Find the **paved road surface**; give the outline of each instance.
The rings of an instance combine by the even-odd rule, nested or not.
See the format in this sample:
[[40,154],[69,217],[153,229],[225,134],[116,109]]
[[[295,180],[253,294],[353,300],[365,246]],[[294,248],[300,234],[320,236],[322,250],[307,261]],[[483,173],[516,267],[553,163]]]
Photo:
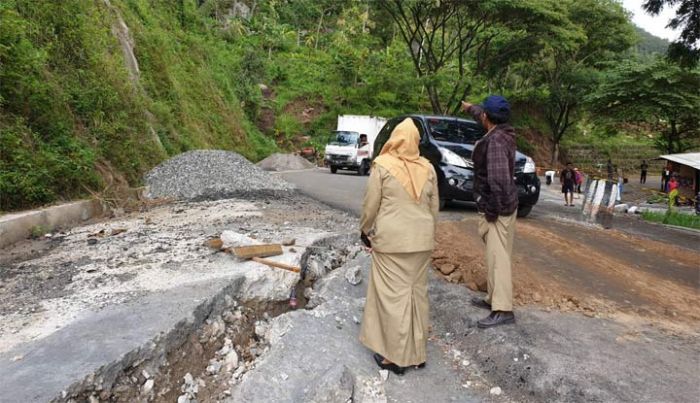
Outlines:
[[[276,174],[297,185],[302,192],[326,204],[359,216],[360,215],[367,177],[358,176],[355,172],[341,171],[332,175],[328,169],[315,169],[313,170],[282,172]],[[613,224],[614,228],[626,233],[650,239],[669,243],[671,247],[680,246],[700,253],[700,233],[674,229],[641,221],[638,216],[623,217],[617,216]],[[580,209],[563,206],[563,199],[557,184],[547,186],[543,184],[539,202],[533,209],[528,218],[532,220],[562,219],[575,221],[580,219]],[[472,203],[451,203],[441,214],[442,220],[460,220],[475,215],[476,211]],[[580,207],[581,199],[575,199],[575,204]]]

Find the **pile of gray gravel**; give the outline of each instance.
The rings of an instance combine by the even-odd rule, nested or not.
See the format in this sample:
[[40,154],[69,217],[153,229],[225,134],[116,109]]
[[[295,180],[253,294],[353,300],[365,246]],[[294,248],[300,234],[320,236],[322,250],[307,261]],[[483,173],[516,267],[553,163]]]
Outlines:
[[277,195],[287,193],[296,189],[293,185],[278,177],[273,176],[262,170],[237,153],[218,150],[196,150],[180,154],[158,165],[145,176],[145,181],[147,186],[146,197],[151,198],[171,198],[179,200],[213,200],[237,197]]
[[294,154],[289,154],[275,153],[257,163],[257,166],[267,171],[277,171],[300,170],[314,168],[315,165],[302,157]]

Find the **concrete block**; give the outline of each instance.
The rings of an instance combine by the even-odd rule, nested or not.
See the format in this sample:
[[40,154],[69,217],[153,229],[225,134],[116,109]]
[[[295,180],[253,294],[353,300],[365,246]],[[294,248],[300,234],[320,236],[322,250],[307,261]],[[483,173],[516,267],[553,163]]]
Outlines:
[[101,216],[106,210],[100,201],[96,200],[82,200],[40,209],[8,214],[0,217],[0,248],[8,246],[21,240],[25,239],[31,235],[34,228],[40,227],[44,231],[50,232],[59,227],[65,227],[73,225],[89,219]]

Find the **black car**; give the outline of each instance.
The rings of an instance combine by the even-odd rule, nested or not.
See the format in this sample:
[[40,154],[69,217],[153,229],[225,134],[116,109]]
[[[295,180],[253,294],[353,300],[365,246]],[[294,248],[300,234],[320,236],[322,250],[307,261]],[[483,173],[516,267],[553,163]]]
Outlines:
[[[380,150],[389,138],[395,126],[408,117],[412,119],[418,128],[421,137],[420,148],[420,153],[433,164],[438,177],[438,183],[442,209],[447,201],[453,200],[475,202],[473,191],[474,180],[473,165],[471,156],[474,145],[486,132],[478,122],[467,119],[445,116],[410,115],[390,119],[378,134],[374,144],[374,156],[379,155]],[[529,157],[517,151],[515,163],[515,179],[519,194],[518,218],[527,216],[538,200],[540,191],[540,182],[537,175],[534,161]]]

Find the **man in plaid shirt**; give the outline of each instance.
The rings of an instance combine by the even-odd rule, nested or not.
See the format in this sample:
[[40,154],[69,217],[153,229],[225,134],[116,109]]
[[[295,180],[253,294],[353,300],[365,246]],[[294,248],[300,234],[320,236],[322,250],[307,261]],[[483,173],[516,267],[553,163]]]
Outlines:
[[493,95],[486,98],[482,105],[475,105],[462,101],[462,108],[480,122],[487,131],[486,135],[476,143],[472,153],[475,177],[474,190],[480,215],[478,231],[486,245],[485,259],[488,272],[487,281],[488,293],[485,299],[476,298],[471,302],[477,306],[490,309],[492,314],[476,323],[481,329],[516,322],[512,309],[512,280],[511,275],[512,251],[518,202],[518,192],[514,180],[514,164],[516,148],[514,128],[508,123],[510,116],[510,106],[506,99],[500,96]]

